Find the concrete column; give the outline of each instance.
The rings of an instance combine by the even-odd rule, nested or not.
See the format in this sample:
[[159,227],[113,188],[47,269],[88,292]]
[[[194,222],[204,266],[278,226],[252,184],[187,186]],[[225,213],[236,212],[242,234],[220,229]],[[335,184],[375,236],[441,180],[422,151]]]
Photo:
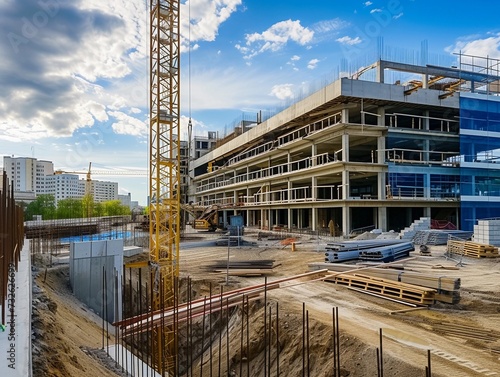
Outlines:
[[349,109],[347,108],[343,108],[341,111],[342,123],[349,123]]
[[383,106],[379,106],[381,107],[378,107],[377,112],[379,116],[377,120],[377,125],[380,126],[385,126],[385,109]]
[[317,183],[318,179],[315,175],[315,177],[312,177],[311,184],[311,195],[312,201],[316,201],[317,197]]
[[342,170],[342,199],[345,200],[349,198],[349,172],[348,170],[344,170],[343,172]]
[[384,172],[381,172],[377,173],[377,191],[378,193],[377,198],[380,200],[385,200],[386,198],[386,173]]
[[314,231],[318,230],[317,229],[317,220],[318,216],[317,215],[318,209],[314,207],[312,207],[311,210],[312,214],[311,225],[311,229]]
[[260,229],[265,229],[266,223],[266,211],[262,209],[259,211],[261,212],[260,219]]
[[380,61],[379,61],[376,68],[376,82],[380,83],[384,83],[384,78],[385,80],[384,73],[384,68]]
[[345,162],[349,162],[349,135],[347,134],[343,134],[342,137],[342,161]]
[[377,159],[376,163],[383,164],[385,163],[385,156],[386,140],[384,136],[381,136],[377,138]]
[[287,223],[288,229],[291,229],[293,224],[292,221],[292,210],[289,206],[287,209],[288,213],[288,225]]
[[428,75],[426,74],[422,74],[422,85],[423,89],[427,89],[428,87]]
[[270,208],[267,212],[268,212],[268,230],[272,230],[272,228],[274,224],[273,212]]
[[385,207],[379,207],[378,210],[377,217],[378,215],[377,223],[377,227],[381,229],[382,231],[386,232],[387,230],[387,208]]
[[431,207],[425,207],[423,210],[423,216],[426,217],[431,218]]
[[342,228],[344,235],[348,236],[351,230],[351,222],[350,218],[351,218],[349,206],[345,205],[342,208]]

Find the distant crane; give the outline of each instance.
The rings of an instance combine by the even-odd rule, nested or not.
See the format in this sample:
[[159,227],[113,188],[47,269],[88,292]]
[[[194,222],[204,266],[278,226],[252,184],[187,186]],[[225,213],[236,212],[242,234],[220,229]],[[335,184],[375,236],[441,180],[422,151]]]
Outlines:
[[120,170],[110,170],[106,171],[102,170],[93,171],[91,170],[92,162],[89,162],[89,166],[87,171],[75,171],[57,170],[53,173],[56,175],[65,174],[71,174],[84,175],[86,176],[85,189],[84,199],[85,209],[85,213],[87,217],[92,217],[92,213],[94,197],[91,174],[98,175],[115,176],[119,175],[142,176],[147,176],[147,171],[145,170],[140,171],[124,170],[118,171]]

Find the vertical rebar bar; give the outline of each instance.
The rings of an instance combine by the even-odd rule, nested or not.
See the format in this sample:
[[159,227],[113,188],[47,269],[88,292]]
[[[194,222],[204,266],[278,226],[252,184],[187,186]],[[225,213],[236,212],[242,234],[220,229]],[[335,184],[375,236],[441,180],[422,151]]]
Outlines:
[[218,356],[218,376],[221,376],[221,363],[222,343],[222,329],[223,325],[222,322],[223,316],[222,318],[223,308],[223,298],[222,300],[223,294],[223,287],[224,286],[220,285],[220,304],[219,321],[220,325],[219,326],[219,335]]
[[335,310],[336,312],[336,336],[337,352],[336,357],[337,355],[337,363],[338,377],[342,376],[341,375],[341,371],[340,352],[340,334],[339,319],[339,315],[338,308],[337,306]]
[[210,300],[209,311],[210,315],[209,320],[210,318],[209,325],[209,335],[210,339],[209,343],[210,347],[210,377],[214,376],[213,375],[213,367],[212,369],[213,360],[212,353],[213,355],[212,348],[212,338],[213,340],[212,331],[212,284],[210,281],[209,288],[209,292]]
[[264,377],[268,376],[267,375],[267,367],[266,369],[267,363],[267,312],[267,276],[265,277],[264,288],[264,312],[263,310],[264,316]]
[[230,316],[229,309],[229,299],[226,299],[226,373],[229,377],[230,375],[230,362],[229,341],[229,320],[230,322],[229,314]]
[[379,333],[379,338],[380,346],[379,344],[380,352],[380,377],[383,377],[383,335],[382,328],[380,328]]
[[280,361],[280,350],[281,352],[279,333],[279,302],[277,302],[276,305],[276,353],[277,351],[276,358],[276,367],[277,373],[276,371],[276,376],[279,377],[280,373]]
[[205,330],[206,310],[206,302],[207,298],[208,297],[204,296],[203,310],[202,325],[202,335],[201,348],[200,367],[200,377],[204,376],[203,375],[204,350],[205,338]]
[[333,359],[333,377],[337,377],[337,354],[336,349],[337,351],[336,338],[336,322],[335,317],[336,319],[335,312],[335,307],[332,307],[332,339]]
[[240,367],[239,376],[241,377],[243,374],[243,351],[244,331],[244,311],[245,299],[245,295],[242,295],[241,314],[241,321],[240,348]]
[[105,267],[103,265],[102,270],[102,299],[102,307],[101,311],[102,323],[102,348],[104,351],[104,333],[105,329],[104,320],[104,309],[105,303],[104,305],[105,300],[104,287],[104,271]]
[[246,311],[246,331],[247,351],[247,377],[250,377],[250,356],[251,358],[250,351],[250,326],[249,319],[249,298],[247,295],[246,302],[247,300]]
[[428,373],[428,377],[432,377],[431,364],[431,350],[427,350],[427,355],[428,363],[427,367]]
[[303,301],[302,312],[302,377],[305,377],[305,311],[306,311],[305,307],[306,307],[304,302]]
[[272,340],[272,308],[270,304],[269,306],[269,338],[268,345],[269,343],[268,352],[268,361],[269,359],[268,366],[268,375],[271,376],[271,368],[272,364],[271,360]]
[[306,345],[307,353],[306,351],[307,359],[307,377],[310,377],[310,345],[309,326],[309,313],[307,309],[306,314]]

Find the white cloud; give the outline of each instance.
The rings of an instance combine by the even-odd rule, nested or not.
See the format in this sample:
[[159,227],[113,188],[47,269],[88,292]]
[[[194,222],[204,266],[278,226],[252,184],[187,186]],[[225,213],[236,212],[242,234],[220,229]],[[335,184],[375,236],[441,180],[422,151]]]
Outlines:
[[401,11],[400,13],[393,16],[393,19],[398,19],[404,15],[403,11],[402,13]]
[[291,41],[303,46],[312,41],[315,32],[305,27],[301,26],[300,21],[287,20],[279,22],[273,25],[268,29],[261,33],[247,34],[245,38],[246,40],[245,46],[238,44],[235,47],[244,55],[246,59],[250,59],[257,55],[267,51],[277,51],[283,48],[287,43]]
[[369,6],[373,4],[371,1],[367,1],[363,3],[364,5],[368,7]]
[[370,12],[370,14],[377,13],[383,12],[381,11],[383,10],[379,8],[375,8],[376,9],[372,9]]
[[[224,22],[236,11],[238,6],[242,4],[242,0],[187,0],[181,7],[180,11],[183,16],[181,19],[181,33],[184,37],[182,40],[182,51],[187,51],[189,40],[188,36],[190,35],[191,43],[199,41],[215,41],[220,25]],[[191,18],[190,23],[186,15],[190,14]],[[191,30],[189,31],[189,26]]]
[[300,60],[300,56],[296,55],[292,56],[291,60],[293,61],[297,61]]
[[111,111],[107,114],[115,119],[111,126],[114,132],[118,134],[126,135],[139,136],[146,137],[149,131],[147,123],[136,118],[130,116],[122,112],[116,111]]
[[282,84],[278,85],[274,85],[271,90],[270,95],[274,96],[280,100],[284,100],[286,99],[293,98],[293,89],[294,85],[292,84]]
[[349,22],[343,20],[339,18],[335,18],[335,19],[326,20],[315,23],[312,28],[313,29],[315,33],[328,33],[333,31],[337,31],[348,26],[349,26]]
[[336,39],[336,41],[342,44],[347,45],[355,45],[361,43],[362,41],[359,37],[353,38],[352,38],[348,36],[343,36],[343,37]]
[[[147,74],[148,70],[147,49],[149,5],[143,0],[117,0],[106,2],[99,0],[74,1],[64,0],[24,0],[20,2],[0,1],[0,34],[6,37],[0,39],[0,88],[0,139],[21,141],[51,137],[66,137],[83,127],[89,127],[108,120],[110,112],[120,111],[133,117],[139,116],[148,103]],[[191,50],[197,50],[200,45],[195,41],[212,41],[216,38],[220,24],[227,20],[242,2],[241,0],[190,0],[181,5],[184,16],[188,14],[186,6],[191,1],[192,26],[191,31]],[[116,132],[136,134],[141,127],[131,129],[132,119],[126,120],[122,118],[113,127]],[[34,15],[40,16],[38,22],[43,19],[43,25],[38,24],[27,32],[26,20],[33,20]],[[181,34],[183,43],[187,40],[188,20],[182,16]],[[53,8],[47,9],[43,4],[50,4]]]
[[317,59],[313,59],[311,60],[310,60],[307,66],[307,68],[312,70],[316,68],[318,63],[321,61]]
[[[460,39],[452,46],[447,47],[445,50],[450,53],[457,53],[461,52],[467,55],[473,55],[483,57],[487,57],[499,59],[500,57],[500,32],[490,37],[480,38],[474,36],[472,40],[471,37],[467,37]],[[476,59],[476,63],[480,63],[478,59]],[[464,61],[464,58],[461,59]]]

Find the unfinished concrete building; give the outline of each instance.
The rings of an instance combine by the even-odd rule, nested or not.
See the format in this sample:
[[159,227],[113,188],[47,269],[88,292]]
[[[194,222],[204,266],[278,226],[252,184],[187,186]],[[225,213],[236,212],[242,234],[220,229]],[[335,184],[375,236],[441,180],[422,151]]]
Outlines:
[[[348,78],[341,78],[197,159],[193,163],[192,200],[204,206],[217,205],[220,222],[227,222],[227,216],[237,213],[243,215],[246,225],[269,229],[305,229],[316,231],[334,224],[337,234],[348,235],[354,230],[375,228],[398,231],[420,217],[430,217],[437,226],[453,225],[471,231],[476,219],[500,216],[500,164],[496,164],[499,157],[500,139],[499,60],[461,55],[457,67],[421,66],[379,60]],[[404,72],[412,78],[405,82],[388,82],[384,78],[389,70]],[[374,80],[364,79],[370,71],[375,72]]]

